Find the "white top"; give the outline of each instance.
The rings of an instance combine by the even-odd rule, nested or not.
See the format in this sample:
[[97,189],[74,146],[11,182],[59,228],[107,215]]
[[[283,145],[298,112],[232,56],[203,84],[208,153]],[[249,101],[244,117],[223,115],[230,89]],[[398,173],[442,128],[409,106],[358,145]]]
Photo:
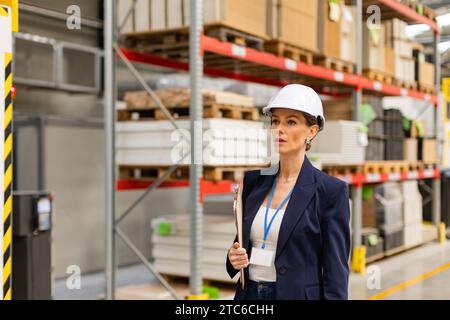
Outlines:
[[[270,267],[251,264],[249,264],[249,279],[255,281],[265,281],[269,282],[276,281],[276,271],[274,263],[279,231],[285,211],[285,209],[281,209],[278,213],[273,222],[268,234],[266,241],[266,246],[265,250],[273,250],[274,252],[273,259]],[[250,234],[250,239],[252,247],[260,248],[263,242],[264,232],[264,222],[266,207],[261,205],[253,221]],[[276,209],[269,208],[267,222],[269,224],[276,210]]]

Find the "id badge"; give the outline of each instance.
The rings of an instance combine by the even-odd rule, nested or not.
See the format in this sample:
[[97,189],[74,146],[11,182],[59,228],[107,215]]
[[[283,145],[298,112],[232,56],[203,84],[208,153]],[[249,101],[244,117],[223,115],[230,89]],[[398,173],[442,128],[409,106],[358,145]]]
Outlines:
[[269,267],[272,265],[273,255],[274,257],[274,252],[273,250],[261,249],[262,248],[253,247],[252,250],[250,259],[250,263],[252,264]]

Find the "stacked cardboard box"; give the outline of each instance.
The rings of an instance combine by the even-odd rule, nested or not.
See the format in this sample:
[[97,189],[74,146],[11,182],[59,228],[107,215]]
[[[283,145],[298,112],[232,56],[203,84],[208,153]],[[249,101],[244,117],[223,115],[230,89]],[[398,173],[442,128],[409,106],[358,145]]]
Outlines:
[[416,162],[418,157],[417,158],[418,150],[418,140],[413,138],[405,138],[403,144],[403,159],[410,162]]
[[300,1],[296,0],[267,0],[267,34],[274,40],[278,40],[296,46],[316,52],[318,48],[317,17],[318,4],[317,0]]
[[[260,0],[248,0],[244,1],[234,0],[204,0],[204,23],[209,25],[212,24],[219,24],[251,34],[265,38],[267,36],[266,27],[267,6]],[[189,25],[190,17],[190,0],[137,0],[135,7],[122,33],[139,32],[153,30],[161,30],[173,28],[178,28]],[[131,0],[119,0],[118,11],[119,25],[126,16],[132,4]]]
[[419,155],[421,153],[421,160],[426,163],[437,163],[438,159],[437,150],[437,143],[436,139],[423,139],[421,140],[422,144],[421,147],[419,151]]
[[327,122],[331,120],[347,120],[352,121],[352,112],[353,98],[334,98],[332,99],[322,99],[323,109],[325,118]]
[[412,46],[411,41],[407,39],[405,30],[407,23],[399,19],[395,18],[394,19],[383,21],[382,25],[384,26],[386,38],[385,39],[385,46],[393,49],[394,59],[393,63],[395,70],[394,75],[397,80],[407,83],[414,83],[415,79],[415,74],[414,69],[415,65],[415,61],[413,57]]
[[417,180],[412,180],[410,181],[405,181],[401,183],[404,202],[404,207],[403,205],[404,213],[404,222],[405,226],[404,237],[405,246],[410,247],[415,246],[421,244],[423,240],[422,237],[422,197],[418,188]]
[[[152,237],[152,256],[154,259],[154,266],[157,271],[161,273],[180,276],[189,277],[190,273],[190,215],[169,215],[153,219],[151,223]],[[205,215],[203,219],[202,265],[204,278],[212,280],[231,282],[235,283],[239,277],[238,275],[232,280],[227,273],[225,263],[228,250],[233,242],[236,232],[234,218],[231,216],[213,216]]]
[[370,28],[366,26],[363,27],[363,68],[378,71],[385,72],[385,27],[382,23],[381,25],[375,25]]
[[[342,16],[341,1],[339,0],[334,1],[324,0],[319,0],[318,5],[318,31],[317,35],[319,52],[328,57],[341,58],[341,24]],[[309,32],[304,28],[305,32],[300,32],[302,35]],[[297,1],[303,3],[305,2]]]
[[435,85],[435,67],[433,63],[426,62],[425,58],[424,49],[423,45],[417,43],[413,43],[413,54],[415,61],[415,81],[417,81],[422,88],[427,89],[434,89]]
[[376,203],[375,198],[373,193],[375,188],[371,185],[364,185],[363,188],[362,215],[363,214],[362,220],[362,224],[364,228],[374,228],[377,226],[376,219]]
[[356,35],[355,30],[356,14],[356,10],[355,6],[346,6],[343,0],[342,5],[342,14],[340,28],[340,44],[341,42],[340,51],[340,56],[342,60],[347,61],[352,63],[356,63]]
[[418,62],[418,69],[417,73],[418,73],[416,78],[420,85],[427,87],[435,87],[435,68],[434,64],[427,62]]

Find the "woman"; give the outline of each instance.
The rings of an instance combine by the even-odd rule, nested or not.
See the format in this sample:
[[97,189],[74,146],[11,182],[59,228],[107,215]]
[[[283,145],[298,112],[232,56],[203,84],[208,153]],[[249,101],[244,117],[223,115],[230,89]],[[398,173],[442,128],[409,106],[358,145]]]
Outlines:
[[229,275],[233,278],[240,269],[244,268],[245,285],[243,290],[239,281],[236,287],[235,300],[296,299],[348,299],[348,290],[350,235],[349,222],[350,218],[348,188],[347,183],[328,175],[313,167],[305,155],[315,137],[325,124],[321,100],[314,90],[302,85],[294,84],[283,87],[262,111],[271,116],[271,127],[278,132],[279,162],[276,174],[267,175],[258,170],[247,172],[244,177],[242,196],[243,208],[243,234],[242,245],[235,241],[229,250],[226,264]]

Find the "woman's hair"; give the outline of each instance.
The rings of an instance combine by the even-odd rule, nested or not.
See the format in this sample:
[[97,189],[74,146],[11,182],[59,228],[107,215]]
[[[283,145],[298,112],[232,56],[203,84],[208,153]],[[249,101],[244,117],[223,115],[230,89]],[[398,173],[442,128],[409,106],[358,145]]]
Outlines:
[[[320,122],[319,124],[320,119],[309,114],[301,111],[299,112],[302,114],[306,121],[306,124],[310,127],[314,125],[318,125],[320,128]],[[307,151],[311,148],[311,144],[307,144],[306,147],[306,151]]]

